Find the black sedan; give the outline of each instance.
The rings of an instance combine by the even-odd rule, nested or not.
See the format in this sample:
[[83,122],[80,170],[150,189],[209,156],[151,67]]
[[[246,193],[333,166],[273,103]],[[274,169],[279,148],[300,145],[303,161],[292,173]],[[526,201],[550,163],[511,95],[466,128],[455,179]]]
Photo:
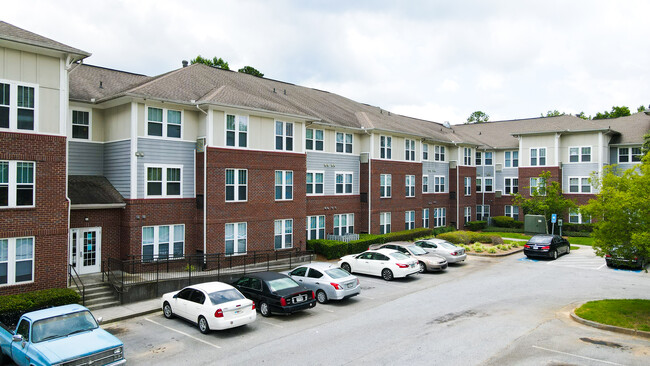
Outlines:
[[524,254],[528,257],[545,257],[555,259],[562,253],[570,254],[570,243],[565,239],[558,235],[540,234],[532,237],[524,246]]
[[301,285],[286,275],[274,272],[259,272],[245,275],[236,281],[233,285],[249,299],[254,301],[262,316],[268,317],[273,313],[279,313],[288,314],[315,307],[317,301],[313,291]]
[[650,259],[638,253],[641,252],[634,248],[618,247],[614,247],[610,253],[605,255],[606,263],[608,267],[623,267],[639,269],[644,269]]

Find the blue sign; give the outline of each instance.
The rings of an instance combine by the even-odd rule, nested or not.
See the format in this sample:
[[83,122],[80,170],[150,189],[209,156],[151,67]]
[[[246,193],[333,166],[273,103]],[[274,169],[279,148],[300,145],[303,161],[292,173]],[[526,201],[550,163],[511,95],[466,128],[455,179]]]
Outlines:
[[554,223],[558,222],[557,221],[557,214],[552,214],[551,222]]

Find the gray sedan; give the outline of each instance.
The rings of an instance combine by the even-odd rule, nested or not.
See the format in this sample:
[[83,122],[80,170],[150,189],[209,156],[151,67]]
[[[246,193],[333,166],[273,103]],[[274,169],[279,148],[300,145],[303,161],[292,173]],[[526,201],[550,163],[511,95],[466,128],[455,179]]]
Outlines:
[[330,300],[340,300],[355,296],[360,293],[360,283],[357,277],[340,268],[335,264],[324,262],[313,262],[298,267],[285,273],[299,283],[315,291],[317,299],[319,303],[324,303]]
[[422,248],[411,243],[393,242],[392,243],[371,245],[369,249],[393,249],[412,257],[418,261],[420,267],[418,272],[423,273],[426,271],[441,271],[446,269],[448,265],[447,260],[443,257],[433,253],[428,252]]
[[440,239],[431,238],[431,239],[420,240],[415,242],[415,245],[419,246],[423,248],[427,251],[441,256],[445,258],[448,263],[456,263],[464,261],[467,257],[464,248],[459,247],[447,241]]

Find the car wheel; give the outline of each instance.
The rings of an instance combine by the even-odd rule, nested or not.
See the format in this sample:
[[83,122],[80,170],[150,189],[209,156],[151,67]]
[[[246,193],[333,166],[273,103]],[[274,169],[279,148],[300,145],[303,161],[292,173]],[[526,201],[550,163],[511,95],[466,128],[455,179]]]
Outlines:
[[167,302],[166,301],[163,305],[163,313],[165,317],[165,318],[170,319],[174,317],[174,315],[171,307],[169,303]]
[[198,319],[198,327],[201,333],[206,334],[208,334],[210,331],[208,323],[206,319],[202,316],[201,315]]
[[558,258],[558,254],[557,250],[554,250],[552,254],[553,260],[554,260]]
[[426,272],[426,266],[423,262],[419,262],[419,273],[423,273]]
[[613,266],[614,265],[610,262],[606,262],[607,267],[608,267],[612,268]]
[[347,263],[342,263],[340,267],[344,270],[348,272],[348,273],[352,273],[351,268],[351,266]]
[[328,299],[326,293],[322,290],[318,290],[316,294],[317,301],[322,304],[326,303]]
[[261,315],[265,317],[269,317],[271,314],[268,304],[265,302],[261,302],[259,307]]
[[389,281],[393,280],[393,272],[389,269],[383,269],[381,273],[383,279],[387,281]]
[[570,246],[571,245],[567,246],[566,254],[569,254],[571,250]]

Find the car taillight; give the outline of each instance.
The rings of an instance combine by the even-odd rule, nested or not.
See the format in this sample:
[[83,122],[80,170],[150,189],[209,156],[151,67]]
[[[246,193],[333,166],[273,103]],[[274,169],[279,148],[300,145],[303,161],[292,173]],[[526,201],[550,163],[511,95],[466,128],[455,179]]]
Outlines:
[[255,310],[256,308],[255,304],[256,303],[252,302],[252,310]]
[[223,318],[223,313],[222,309],[217,309],[215,313],[214,314],[215,317],[218,318]]
[[526,248],[530,248],[530,245],[526,244],[523,246]]
[[606,254],[605,257],[607,258],[611,258],[611,255],[610,254]]
[[454,256],[458,255],[458,252],[453,252],[450,254]]
[[281,298],[280,300],[281,306],[286,306],[287,304],[287,302],[285,298]]
[[310,298],[314,299],[315,297],[315,293],[316,292],[312,291],[312,297]]
[[341,286],[339,284],[335,283],[330,283],[330,285],[332,285],[336,290],[340,290],[341,288]]
[[550,248],[550,246],[545,246],[540,249],[544,250],[549,250]]
[[357,281],[357,285],[361,284],[360,283],[358,277],[356,283]]
[[408,268],[409,266],[407,264],[397,263],[395,264],[400,268]]

